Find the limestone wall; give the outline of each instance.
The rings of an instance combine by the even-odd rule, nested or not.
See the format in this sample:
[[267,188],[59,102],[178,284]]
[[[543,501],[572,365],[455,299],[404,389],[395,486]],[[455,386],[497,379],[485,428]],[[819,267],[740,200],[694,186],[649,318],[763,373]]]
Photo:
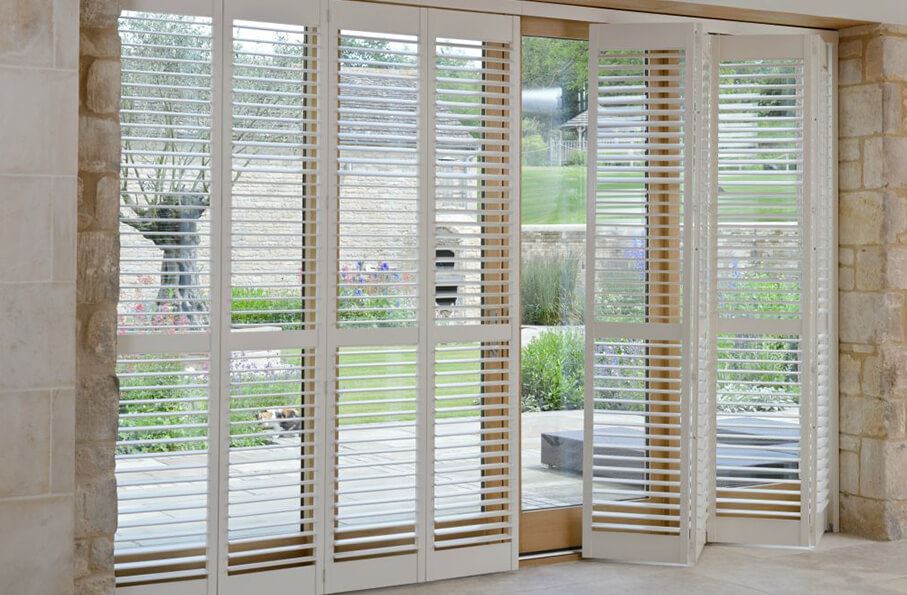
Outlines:
[[76,437],[75,442],[75,549],[73,575],[75,592],[81,594],[114,593],[113,540],[117,519],[117,502],[114,461],[118,411],[118,387],[115,374],[119,244],[118,224],[120,139],[118,110],[120,91],[120,43],[116,27],[119,8],[117,0],[82,0],[79,48],[79,161],[77,316],[76,330],[78,387],[75,406]]
[[907,28],[868,26],[843,31],[839,49],[839,193],[840,477],[842,530],[880,539],[907,538],[907,333],[905,301],[907,294]]
[[0,242],[0,592],[12,594],[64,594],[72,591],[73,541],[75,354],[74,336],[75,318],[77,157],[76,152],[77,120],[78,0],[31,0],[24,2],[0,2]]

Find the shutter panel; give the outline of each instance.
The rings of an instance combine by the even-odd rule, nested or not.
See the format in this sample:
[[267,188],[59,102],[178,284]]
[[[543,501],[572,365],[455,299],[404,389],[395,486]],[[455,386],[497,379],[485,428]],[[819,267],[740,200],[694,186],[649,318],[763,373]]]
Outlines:
[[328,532],[325,591],[334,592],[417,582],[421,579],[419,546],[424,525],[424,503],[420,495],[425,462],[417,455],[425,449],[424,375],[429,355],[419,348],[421,331],[418,324],[425,292],[423,275],[425,218],[422,144],[425,112],[422,102],[424,67],[420,9],[337,2],[331,8],[332,143],[330,157],[332,168],[331,217],[328,224],[332,239],[331,327],[328,336],[330,387],[328,402],[328,474],[325,523]]
[[226,593],[243,593],[262,588],[313,593],[320,578],[315,567],[320,545],[317,485],[320,478],[318,427],[322,422],[316,371],[318,245],[321,206],[318,200],[320,177],[320,69],[316,61],[320,51],[318,6],[276,1],[264,6],[249,0],[228,0],[225,6],[225,97],[230,101],[225,124],[224,162],[230,166],[225,185],[224,300],[223,332],[225,347],[221,394],[225,404],[226,490],[224,532],[226,567],[218,589]]
[[517,431],[516,361],[511,346],[518,343],[515,298],[518,218],[515,209],[515,180],[518,151],[517,53],[512,42],[518,35],[517,22],[511,17],[428,10],[428,33],[431,88],[429,92],[433,198],[430,231],[434,248],[434,266],[430,268],[434,323],[429,330],[433,370],[428,382],[434,395],[429,415],[433,429],[429,438],[432,468],[427,493],[430,521],[426,581],[516,568]]
[[591,26],[590,31],[590,87],[592,94],[589,192],[586,331],[587,361],[584,484],[583,554],[587,557],[678,563],[691,562],[694,505],[691,499],[696,456],[692,449],[692,373],[698,355],[690,299],[695,289],[691,286],[693,194],[705,188],[691,173],[702,134],[700,120],[702,83],[693,79],[702,70],[701,28],[693,25]]
[[710,540],[787,545],[808,545],[814,482],[810,472],[817,446],[812,428],[816,408],[813,303],[815,277],[812,252],[816,202],[812,165],[816,145],[811,124],[815,108],[815,80],[811,72],[817,56],[809,50],[812,38],[805,36],[723,37],[717,42],[718,84],[718,235],[717,272],[719,318],[716,421],[716,504],[710,529]]
[[121,384],[116,466],[118,501],[118,525],[114,548],[117,588],[132,591],[153,590],[157,583],[178,581],[183,593],[206,593],[207,579],[216,575],[216,543],[211,540],[216,499],[210,497],[215,457],[208,455],[216,441],[217,415],[209,415],[212,396],[210,377],[217,365],[210,356],[212,214],[211,209],[213,106],[213,46],[211,17],[123,11],[119,23],[122,46],[121,124],[120,293],[117,373]]

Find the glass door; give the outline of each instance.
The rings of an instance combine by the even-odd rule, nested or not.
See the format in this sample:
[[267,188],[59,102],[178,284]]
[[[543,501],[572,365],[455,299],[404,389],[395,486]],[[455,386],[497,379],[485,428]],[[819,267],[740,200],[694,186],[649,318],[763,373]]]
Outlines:
[[522,43],[521,288],[521,554],[571,549],[581,545],[582,464],[584,380],[584,322],[586,219],[586,180],[588,27],[555,21],[524,19]]

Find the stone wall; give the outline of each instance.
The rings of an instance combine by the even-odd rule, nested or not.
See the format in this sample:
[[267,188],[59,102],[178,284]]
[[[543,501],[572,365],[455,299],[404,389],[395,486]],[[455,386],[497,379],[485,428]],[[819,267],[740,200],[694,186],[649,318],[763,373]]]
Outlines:
[[73,538],[75,353],[74,334],[75,319],[77,155],[77,28],[78,0],[31,0],[24,2],[0,2],[0,232],[0,592],[12,594],[63,594],[72,592]]
[[868,26],[842,31],[839,52],[839,192],[840,459],[841,529],[881,540],[907,538],[907,307],[907,81],[907,28]]
[[75,550],[73,575],[76,594],[112,593],[114,589],[113,562],[113,540],[117,519],[117,502],[114,462],[118,409],[118,387],[115,375],[119,245],[118,222],[119,188],[119,148],[120,44],[117,30],[118,0],[82,0],[79,48],[79,148],[77,320],[76,330],[78,387],[75,405],[76,434],[75,497]]

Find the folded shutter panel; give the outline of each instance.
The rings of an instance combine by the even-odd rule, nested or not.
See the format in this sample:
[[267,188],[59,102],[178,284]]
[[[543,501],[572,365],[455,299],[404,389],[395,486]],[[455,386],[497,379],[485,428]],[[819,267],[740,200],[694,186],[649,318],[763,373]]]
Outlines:
[[425,463],[417,455],[424,449],[425,375],[429,354],[420,349],[419,299],[424,297],[423,258],[425,217],[422,143],[424,138],[422,12],[416,8],[337,2],[331,5],[331,148],[331,181],[329,231],[331,238],[331,302],[328,337],[328,477],[325,501],[326,552],[326,593],[417,582],[421,577],[420,533],[424,530],[424,501],[419,497]]
[[698,360],[691,308],[692,213],[695,178],[691,173],[697,143],[702,135],[700,119],[702,83],[692,78],[702,70],[702,31],[695,25],[591,26],[590,31],[590,157],[586,323],[587,361],[584,484],[583,554],[587,557],[678,563],[690,562],[692,468],[692,368]]
[[429,221],[435,260],[430,270],[434,321],[427,333],[433,353],[428,381],[433,399],[428,415],[433,429],[429,436],[432,469],[426,494],[430,517],[426,581],[516,568],[517,437],[516,359],[511,346],[518,343],[515,296],[518,232],[515,179],[518,156],[518,56],[513,42],[519,31],[514,18],[429,9],[428,22],[430,88],[427,94],[431,135],[430,185],[434,187]]
[[216,499],[209,494],[216,477],[212,447],[216,443],[217,415],[209,414],[215,401],[211,387],[217,364],[210,357],[212,297],[212,224],[211,199],[214,104],[214,47],[211,17],[124,11],[119,22],[122,50],[121,117],[120,288],[117,373],[121,387],[116,463],[119,520],[113,549],[117,588],[134,592],[157,588],[158,583],[178,583],[182,593],[205,593],[216,570],[216,541],[210,540],[215,523]]
[[814,464],[815,360],[814,321],[815,271],[812,257],[817,200],[812,170],[817,147],[812,122],[816,107],[814,68],[817,56],[809,51],[813,38],[806,36],[723,37],[716,42],[718,121],[718,236],[717,271],[719,324],[716,397],[716,502],[709,534],[712,541],[809,546],[813,483],[810,467]]

